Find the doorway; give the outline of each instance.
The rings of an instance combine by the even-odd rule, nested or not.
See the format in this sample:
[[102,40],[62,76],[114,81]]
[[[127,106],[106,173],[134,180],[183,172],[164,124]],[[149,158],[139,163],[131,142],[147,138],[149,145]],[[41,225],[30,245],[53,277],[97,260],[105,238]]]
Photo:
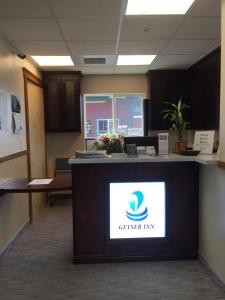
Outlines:
[[[45,178],[47,173],[46,152],[45,132],[44,111],[44,104],[43,89],[41,80],[28,71],[29,70],[24,69],[24,82],[25,92],[26,114],[27,141],[28,157],[27,156],[28,165],[28,178]],[[29,195],[29,206],[30,222],[32,223],[33,220],[45,204],[46,197],[45,193],[34,193]]]

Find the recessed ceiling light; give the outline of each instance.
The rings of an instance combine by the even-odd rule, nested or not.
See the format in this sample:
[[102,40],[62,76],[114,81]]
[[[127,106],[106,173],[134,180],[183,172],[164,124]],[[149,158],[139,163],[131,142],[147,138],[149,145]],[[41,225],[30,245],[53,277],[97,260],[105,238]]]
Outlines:
[[191,6],[195,0],[128,0],[126,15],[167,15],[180,14],[182,15],[186,13]]
[[72,60],[70,56],[30,56],[41,66],[72,66],[74,65]]
[[153,60],[155,59],[156,55],[120,55],[118,56],[117,65],[150,65]]

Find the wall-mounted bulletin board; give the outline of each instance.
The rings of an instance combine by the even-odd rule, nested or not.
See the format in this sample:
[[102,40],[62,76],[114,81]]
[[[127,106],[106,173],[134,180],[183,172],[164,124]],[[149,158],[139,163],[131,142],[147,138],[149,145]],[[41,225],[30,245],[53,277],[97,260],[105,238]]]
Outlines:
[[19,96],[5,91],[0,89],[0,161],[1,161],[8,157],[21,152],[26,151],[26,138],[25,113],[24,100],[21,101]]

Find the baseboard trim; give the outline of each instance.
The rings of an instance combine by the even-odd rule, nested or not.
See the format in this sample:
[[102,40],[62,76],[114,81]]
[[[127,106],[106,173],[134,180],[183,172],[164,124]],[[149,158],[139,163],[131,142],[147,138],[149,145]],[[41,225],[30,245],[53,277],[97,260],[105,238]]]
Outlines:
[[205,267],[212,277],[218,286],[225,292],[225,284],[212,269],[208,263],[200,253],[199,254],[199,262]]
[[18,230],[5,246],[3,248],[0,252],[0,261],[5,257],[6,257],[8,253],[15,243],[22,235],[27,228],[30,224],[30,222],[28,218],[27,220]]

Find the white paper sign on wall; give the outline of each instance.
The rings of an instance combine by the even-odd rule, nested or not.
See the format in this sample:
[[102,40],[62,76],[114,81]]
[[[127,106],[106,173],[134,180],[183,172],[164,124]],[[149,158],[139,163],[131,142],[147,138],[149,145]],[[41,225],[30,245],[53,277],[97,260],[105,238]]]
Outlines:
[[213,146],[214,142],[215,131],[211,130],[213,131],[197,131],[195,132],[194,141],[193,150],[197,150],[201,151],[201,154],[212,154],[213,150]]

